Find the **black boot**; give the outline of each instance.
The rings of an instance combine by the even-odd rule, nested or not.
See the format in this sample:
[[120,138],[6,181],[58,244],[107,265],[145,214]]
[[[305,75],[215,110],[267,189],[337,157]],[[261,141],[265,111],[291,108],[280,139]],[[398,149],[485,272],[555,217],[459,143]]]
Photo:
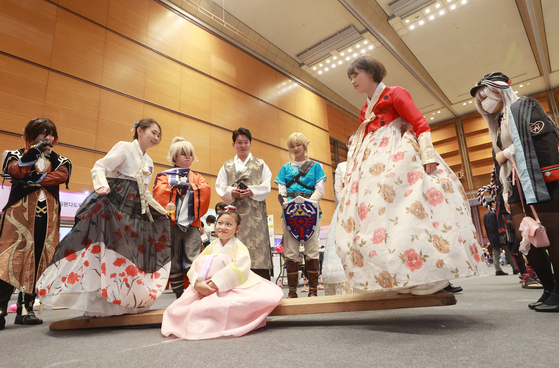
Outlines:
[[14,287],[0,279],[0,330],[3,330],[5,327],[5,317],[8,313],[8,306]]
[[536,302],[532,303],[531,303],[527,306],[531,309],[534,309],[539,306],[543,304],[551,295],[551,292],[546,290],[545,289],[542,295]]
[[[38,318],[33,311],[33,307],[35,300],[36,294],[24,294],[22,299],[22,292],[18,296],[17,308],[17,312],[14,324],[31,325],[37,325],[43,323],[42,319]],[[23,306],[25,306],[27,314],[23,315]]]
[[8,304],[6,303],[7,304],[0,305],[0,330],[1,330],[5,329],[5,325],[6,323],[5,318],[7,315]]
[[169,279],[171,288],[176,296],[176,299],[179,299],[182,295],[184,291],[185,287],[184,282],[184,277],[182,273],[177,273],[179,274],[175,274],[171,275]]

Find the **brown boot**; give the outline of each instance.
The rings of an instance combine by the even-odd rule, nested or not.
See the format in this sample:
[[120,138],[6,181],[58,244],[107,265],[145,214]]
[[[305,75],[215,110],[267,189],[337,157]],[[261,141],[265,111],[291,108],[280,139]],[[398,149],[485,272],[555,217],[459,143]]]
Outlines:
[[309,291],[308,296],[311,297],[316,297],[317,295],[318,280],[319,266],[319,259],[306,259],[307,274],[308,276]]
[[286,265],[287,277],[288,281],[289,293],[287,298],[297,298],[298,296],[297,292],[298,282],[298,278],[299,264],[298,262],[286,260]]

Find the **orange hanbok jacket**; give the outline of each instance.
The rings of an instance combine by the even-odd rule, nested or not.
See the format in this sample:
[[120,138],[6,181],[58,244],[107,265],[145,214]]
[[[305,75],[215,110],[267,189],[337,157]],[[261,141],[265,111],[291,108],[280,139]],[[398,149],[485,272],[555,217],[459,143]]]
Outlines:
[[[191,226],[201,228],[201,222],[200,218],[208,211],[211,195],[211,188],[202,175],[190,170],[188,178],[194,192],[194,215],[195,219]],[[155,200],[165,208],[170,201],[171,200],[176,205],[177,188],[172,188],[168,182],[170,176],[163,172],[157,175],[154,185],[153,194]],[[172,225],[175,225],[175,213],[171,214]]]

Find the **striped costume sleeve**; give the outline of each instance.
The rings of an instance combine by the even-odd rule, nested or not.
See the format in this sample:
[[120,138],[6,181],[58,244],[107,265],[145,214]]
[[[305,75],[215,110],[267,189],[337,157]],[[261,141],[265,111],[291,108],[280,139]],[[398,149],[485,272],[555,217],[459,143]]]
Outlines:
[[195,283],[199,276],[199,274],[196,269],[195,270],[194,264],[198,258],[199,257],[203,255],[203,256],[207,256],[212,254],[214,247],[216,241],[220,241],[217,238],[216,240],[206,247],[202,253],[195,259],[187,274],[188,280],[189,278],[190,285],[194,286]]
[[234,288],[244,283],[248,278],[250,274],[250,269],[251,263],[249,251],[240,241],[236,241],[236,248],[234,256],[234,262],[225,267],[214,275],[211,279],[217,287],[219,291],[223,292]]

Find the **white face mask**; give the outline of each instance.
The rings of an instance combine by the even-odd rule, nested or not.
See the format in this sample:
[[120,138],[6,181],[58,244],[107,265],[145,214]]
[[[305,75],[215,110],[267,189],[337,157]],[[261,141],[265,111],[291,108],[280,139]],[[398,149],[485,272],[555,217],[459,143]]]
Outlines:
[[482,101],[481,100],[481,105],[484,110],[489,113],[495,113],[497,109],[497,107],[500,101],[499,99],[495,99],[493,96],[489,96]]
[[481,105],[484,111],[488,113],[495,113],[497,109],[497,106],[501,100],[500,95],[495,93],[488,88],[486,87],[479,92],[480,96],[485,98],[482,102],[481,100]]

